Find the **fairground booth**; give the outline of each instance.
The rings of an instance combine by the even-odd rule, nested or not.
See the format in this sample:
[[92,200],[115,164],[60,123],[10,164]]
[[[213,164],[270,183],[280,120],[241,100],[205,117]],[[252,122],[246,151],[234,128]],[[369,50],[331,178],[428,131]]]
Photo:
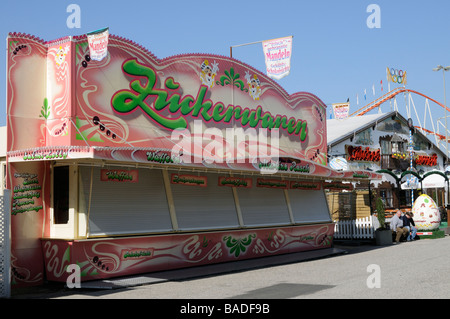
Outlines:
[[339,188],[341,182],[377,179],[382,176],[366,171],[336,172],[327,166],[326,105],[314,95],[302,92],[290,95],[266,75],[233,58],[204,54],[184,54],[160,60],[140,45],[110,34],[106,57],[99,61],[92,59],[86,35],[47,42],[30,35],[10,33],[7,42],[7,150],[8,188],[12,190],[12,260],[13,286],[38,285],[46,280],[64,282],[68,276],[67,267],[72,264],[79,266],[83,281],[318,249],[331,247],[334,229],[325,197],[325,188]]

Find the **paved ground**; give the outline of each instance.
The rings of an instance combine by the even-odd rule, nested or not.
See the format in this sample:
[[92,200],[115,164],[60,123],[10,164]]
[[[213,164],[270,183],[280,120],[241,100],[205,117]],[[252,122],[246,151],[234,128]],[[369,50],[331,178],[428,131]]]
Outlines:
[[335,245],[336,249],[347,253],[338,253],[329,257],[297,262],[290,261],[286,263],[219,274],[203,273],[192,273],[191,277],[156,281],[150,284],[118,289],[64,289],[60,286],[49,286],[24,294],[13,295],[13,299],[36,298],[63,299],[181,299],[297,299],[301,298],[316,299],[354,299],[358,298],[371,299],[384,298],[388,299],[403,298],[450,298],[450,236],[440,239],[424,240],[381,247],[366,244],[356,245]]

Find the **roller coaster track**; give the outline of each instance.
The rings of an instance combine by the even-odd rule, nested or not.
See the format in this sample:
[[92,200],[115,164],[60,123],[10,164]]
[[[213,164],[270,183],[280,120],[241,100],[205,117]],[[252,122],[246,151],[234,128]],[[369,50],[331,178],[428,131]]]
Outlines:
[[430,134],[436,135],[440,140],[445,140],[446,137],[445,136],[434,132],[424,128],[417,126],[413,126],[416,128],[420,130],[422,130]]
[[[399,87],[390,91],[384,95],[364,106],[349,115],[350,116],[361,116],[378,107],[382,104],[402,93],[413,93],[423,97],[435,103],[443,108],[448,112],[450,112],[450,108],[447,107],[434,99],[429,97],[424,94],[414,90],[408,89],[404,87]],[[430,134],[434,135],[441,140],[445,140],[446,138],[445,136],[434,132],[424,128],[418,126],[414,126],[418,129]]]
[[419,92],[401,87],[399,87],[394,89],[377,99],[359,109],[351,114],[349,115],[352,116],[361,116],[372,110],[377,107],[389,100],[393,98],[397,95],[401,93],[405,93],[408,92],[416,94],[426,98],[431,101],[439,105],[448,111],[450,111],[450,109],[439,102]]

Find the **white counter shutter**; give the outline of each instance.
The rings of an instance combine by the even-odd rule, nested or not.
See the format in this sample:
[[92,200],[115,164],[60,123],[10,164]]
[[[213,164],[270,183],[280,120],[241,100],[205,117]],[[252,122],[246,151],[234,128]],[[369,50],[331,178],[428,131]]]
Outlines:
[[[93,178],[91,204],[89,216],[89,225],[90,235],[101,235],[130,234],[167,231],[172,230],[172,226],[163,181],[162,173],[160,170],[138,169],[138,183],[124,182],[100,181],[100,175],[101,169],[96,167],[93,170]],[[79,206],[88,210],[91,176],[91,167],[80,167],[80,200],[84,200],[84,204]]]
[[244,226],[258,226],[277,225],[290,224],[289,214],[283,189],[274,189],[270,188],[256,187],[257,178],[253,176],[253,186],[250,188],[238,188],[237,191],[243,218]]
[[[239,226],[234,199],[231,187],[222,186],[218,186],[218,174],[206,173],[201,173],[200,176],[207,176],[207,187],[196,186],[177,184],[170,184],[172,191],[179,230],[210,229],[227,228]],[[177,172],[173,171],[169,171],[169,179],[172,174]],[[185,173],[188,175],[197,175],[197,173]],[[220,176],[227,176],[223,174]]]
[[291,207],[295,223],[322,222],[328,222],[331,220],[325,194],[323,190],[302,190],[292,189],[287,191],[288,193]]

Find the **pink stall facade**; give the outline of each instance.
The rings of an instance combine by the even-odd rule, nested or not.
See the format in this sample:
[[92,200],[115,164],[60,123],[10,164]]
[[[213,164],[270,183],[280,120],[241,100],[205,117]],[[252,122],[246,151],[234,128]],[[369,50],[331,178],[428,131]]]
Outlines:
[[331,247],[334,229],[326,202],[324,181],[365,180],[379,177],[369,172],[336,172],[327,167],[326,105],[311,93],[288,94],[275,82],[245,63],[223,56],[203,54],[184,54],[160,60],[140,45],[114,35],[110,35],[107,56],[101,61],[91,60],[86,36],[68,37],[48,42],[29,35],[12,33],[8,37],[7,80],[8,188],[12,190],[12,261],[13,286],[40,285],[46,280],[64,282],[70,274],[66,268],[72,264],[80,266],[82,281],[318,249]]

